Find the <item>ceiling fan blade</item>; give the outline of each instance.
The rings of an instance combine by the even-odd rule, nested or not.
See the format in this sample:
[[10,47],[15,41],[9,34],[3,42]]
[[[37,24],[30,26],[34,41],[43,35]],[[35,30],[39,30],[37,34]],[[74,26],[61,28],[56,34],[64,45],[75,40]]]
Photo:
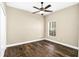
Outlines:
[[35,11],[37,12],[33,12],[33,14],[40,12],[41,11]]
[[50,5],[48,5],[44,8],[46,9],[52,6]]
[[35,8],[39,10],[40,10],[40,8],[33,6],[33,8]]
[[43,10],[46,12],[52,12],[52,10]]

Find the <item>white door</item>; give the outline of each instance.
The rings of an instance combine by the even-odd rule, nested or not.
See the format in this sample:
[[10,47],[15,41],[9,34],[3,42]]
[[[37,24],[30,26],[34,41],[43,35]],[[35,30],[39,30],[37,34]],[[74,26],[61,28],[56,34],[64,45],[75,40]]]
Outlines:
[[3,6],[1,2],[0,5],[0,57],[4,55],[4,53],[6,46],[6,18],[4,12]]

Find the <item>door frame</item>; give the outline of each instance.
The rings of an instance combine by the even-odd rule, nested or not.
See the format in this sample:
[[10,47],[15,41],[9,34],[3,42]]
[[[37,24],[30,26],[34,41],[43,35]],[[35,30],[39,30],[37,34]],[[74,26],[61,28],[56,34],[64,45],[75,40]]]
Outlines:
[[1,49],[0,53],[0,57],[3,57],[5,52],[6,46],[6,14],[5,7],[5,3],[1,2],[0,3],[1,13],[0,26],[0,51]]

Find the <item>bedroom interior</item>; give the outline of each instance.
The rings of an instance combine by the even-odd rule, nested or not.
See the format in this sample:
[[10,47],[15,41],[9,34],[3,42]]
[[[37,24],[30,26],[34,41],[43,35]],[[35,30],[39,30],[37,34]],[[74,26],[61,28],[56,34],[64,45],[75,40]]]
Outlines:
[[68,2],[70,3],[64,2],[59,3],[57,2],[7,2],[1,3],[0,1],[0,13],[1,11],[0,18],[1,18],[0,23],[0,41],[0,57],[77,57],[79,56],[78,51],[79,53],[79,26],[78,22],[79,16],[79,3],[73,2]]

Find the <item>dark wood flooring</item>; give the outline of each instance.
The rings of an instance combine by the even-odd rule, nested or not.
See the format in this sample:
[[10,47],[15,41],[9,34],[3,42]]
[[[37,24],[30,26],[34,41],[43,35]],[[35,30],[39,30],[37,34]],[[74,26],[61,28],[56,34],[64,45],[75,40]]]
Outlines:
[[32,42],[34,43],[29,43],[21,45],[10,47],[7,48],[5,52],[5,55],[3,56],[8,57],[77,57],[78,53],[78,51],[74,49],[66,47],[62,45],[51,42],[46,40],[41,40],[43,41]]

